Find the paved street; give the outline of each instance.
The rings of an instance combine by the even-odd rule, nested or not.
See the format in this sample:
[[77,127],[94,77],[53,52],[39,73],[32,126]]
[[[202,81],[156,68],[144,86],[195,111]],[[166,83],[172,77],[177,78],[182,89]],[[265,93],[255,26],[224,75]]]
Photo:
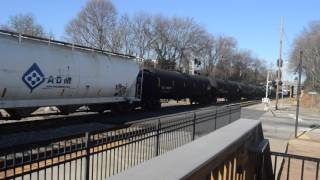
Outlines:
[[[265,137],[269,139],[271,146],[272,151],[279,151],[283,152],[285,150],[286,146],[290,139],[294,138],[295,120],[295,105],[291,104],[284,104],[283,106],[280,101],[280,110],[274,111],[274,102],[271,102],[271,107],[269,111],[264,111],[264,104],[259,104],[243,108],[242,111],[241,117],[244,118],[256,119],[261,120]],[[320,124],[320,112],[312,112],[307,109],[301,108],[300,110],[299,123],[298,134],[301,134],[319,128]]]
[[[286,153],[299,155],[313,157],[319,157],[320,137],[320,113],[303,108],[300,109],[298,135],[298,139],[294,138],[296,105],[287,103],[282,104],[280,100],[280,110],[275,111],[274,101],[271,103],[269,111],[264,111],[265,105],[263,104],[259,104],[243,108],[241,114],[241,118],[247,118],[261,120],[265,138],[269,139],[271,151],[281,152]],[[291,161],[291,168],[290,177],[300,177],[301,169],[301,161]],[[314,164],[305,164],[305,175],[306,179],[315,179],[316,165]],[[276,174],[282,173],[280,179],[286,179],[287,175],[286,170],[281,172],[281,167],[277,165]],[[283,168],[287,169],[288,165],[288,161],[282,158],[277,158],[277,164],[281,164],[283,161]]]

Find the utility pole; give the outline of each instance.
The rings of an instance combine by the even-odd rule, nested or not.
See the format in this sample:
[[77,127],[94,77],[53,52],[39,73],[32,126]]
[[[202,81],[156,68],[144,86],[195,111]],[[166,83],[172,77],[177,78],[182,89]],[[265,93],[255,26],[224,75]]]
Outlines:
[[266,89],[266,94],[265,98],[268,98],[268,94],[270,93],[268,93],[269,87],[268,88],[269,80],[269,71],[267,72],[267,76]]
[[[283,78],[281,86],[281,93],[282,91],[281,98],[282,99],[281,104],[282,108],[284,106],[283,103],[284,103],[283,100],[284,94],[283,96],[285,84],[284,78]],[[281,74],[282,77],[285,77],[285,68],[284,61],[281,63],[283,63],[281,69],[282,73]]]
[[276,102],[275,109],[278,110],[278,106],[279,94],[279,87],[281,79],[282,71],[281,73],[282,61],[282,47],[283,31],[283,18],[281,19],[280,36],[280,40],[279,55],[279,59],[277,61],[278,70],[277,73],[277,80],[276,97]]
[[298,71],[299,71],[297,92],[296,101],[297,99],[296,114],[295,131],[295,138],[297,138],[298,122],[299,112],[300,102],[301,86],[301,81],[302,65],[302,57],[303,53],[301,49],[300,51],[299,62]]
[[266,90],[266,92],[265,98],[262,99],[262,101],[265,105],[265,106],[264,110],[267,111],[269,110],[269,107],[270,101],[268,97],[269,93],[268,92],[269,88],[268,83],[269,85],[269,75],[270,71],[268,71],[267,74]]

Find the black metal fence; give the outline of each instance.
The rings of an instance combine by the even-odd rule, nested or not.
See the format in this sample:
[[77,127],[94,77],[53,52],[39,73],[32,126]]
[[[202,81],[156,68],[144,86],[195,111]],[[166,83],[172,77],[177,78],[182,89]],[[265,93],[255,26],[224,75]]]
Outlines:
[[[133,179],[154,179],[154,177],[160,177],[160,179],[208,180],[272,180],[273,176],[270,154],[269,140],[264,139],[261,122],[256,120],[241,119],[228,126],[224,127],[218,132],[213,132],[206,136],[185,146],[178,149],[171,153],[164,154],[161,158],[152,160],[144,164],[129,171],[126,171],[110,178],[113,180],[119,180],[128,178]],[[144,171],[149,172],[144,174]]]
[[173,116],[168,116],[137,123],[124,125],[120,127],[97,132],[89,132],[68,137],[48,140],[30,145],[15,147],[0,150],[0,179],[66,179],[70,180],[77,179],[104,179],[141,163],[156,156],[167,152],[228,124],[240,118],[241,108],[241,103],[206,110],[184,113]]
[[285,180],[293,179],[297,180],[299,179],[304,180],[302,179],[311,180],[319,180],[319,171],[320,158],[309,157],[297,155],[283,153],[275,152],[271,152],[271,155],[273,162],[274,179],[287,179]]

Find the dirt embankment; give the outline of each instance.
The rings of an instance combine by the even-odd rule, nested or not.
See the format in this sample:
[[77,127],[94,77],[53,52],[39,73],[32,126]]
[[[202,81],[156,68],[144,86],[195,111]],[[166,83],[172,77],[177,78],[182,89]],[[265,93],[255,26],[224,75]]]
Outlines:
[[[307,109],[311,109],[309,110],[320,112],[320,94],[314,95],[310,95],[307,93],[302,91],[300,101],[300,106]],[[283,102],[286,104],[296,105],[296,97],[292,98],[284,98]]]
[[305,108],[309,108],[313,109],[317,111],[320,111],[320,94],[315,95],[311,95],[304,92],[303,94],[302,92],[301,101],[301,106]]

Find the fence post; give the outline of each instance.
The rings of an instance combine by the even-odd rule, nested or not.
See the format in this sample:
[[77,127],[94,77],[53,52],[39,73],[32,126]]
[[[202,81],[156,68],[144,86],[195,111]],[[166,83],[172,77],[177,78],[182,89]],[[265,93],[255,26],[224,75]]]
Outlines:
[[193,120],[193,129],[192,136],[192,140],[195,140],[195,133],[196,119],[196,114],[194,111]]
[[238,109],[239,113],[237,114],[239,114],[238,118],[241,118],[241,115],[242,107],[240,103]]
[[214,125],[215,131],[217,128],[216,129],[217,124],[218,114],[218,110],[216,106],[215,118]]
[[89,176],[90,160],[90,145],[91,147],[90,140],[90,134],[91,133],[87,132],[85,134],[85,145],[86,149],[85,164],[85,180],[89,180]]
[[233,106],[229,105],[229,125],[231,123],[232,113],[232,107]]
[[160,118],[159,117],[157,124],[157,128],[156,143],[156,156],[160,155],[159,154],[160,138],[161,122]]

